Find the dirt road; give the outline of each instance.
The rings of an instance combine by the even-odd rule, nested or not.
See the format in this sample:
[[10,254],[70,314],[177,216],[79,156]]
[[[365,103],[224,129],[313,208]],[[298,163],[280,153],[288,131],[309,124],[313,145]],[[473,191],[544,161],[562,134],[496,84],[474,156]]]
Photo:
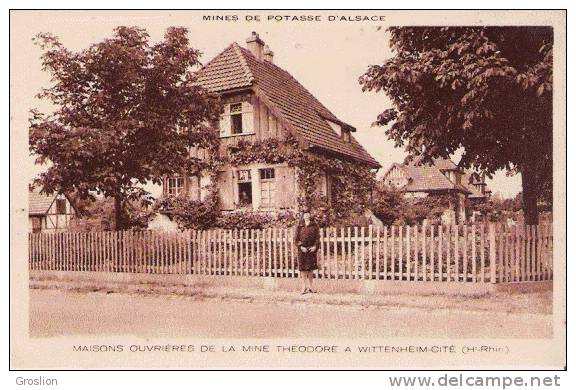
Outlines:
[[145,337],[213,337],[251,338],[316,337],[358,337],[367,338],[390,337],[444,337],[453,338],[486,337],[539,338],[552,336],[552,315],[537,313],[500,312],[429,308],[401,307],[370,307],[339,305],[328,305],[315,302],[267,302],[236,299],[200,299],[196,297],[161,295],[148,295],[32,289],[30,293],[30,334],[34,337],[41,337],[61,335],[95,335],[130,334]]

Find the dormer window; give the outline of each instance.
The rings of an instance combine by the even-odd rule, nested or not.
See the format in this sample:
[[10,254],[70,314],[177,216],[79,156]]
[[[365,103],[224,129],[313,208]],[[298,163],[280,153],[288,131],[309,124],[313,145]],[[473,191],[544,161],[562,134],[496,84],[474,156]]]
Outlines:
[[350,132],[349,130],[343,130],[342,134],[342,138],[345,142],[349,142],[351,141],[351,137]]
[[350,142],[351,138],[350,131],[347,127],[344,127],[340,124],[326,119],[326,121],[339,137],[346,142]]
[[234,136],[248,134],[253,134],[254,131],[253,126],[253,112],[252,105],[248,102],[240,102],[236,103],[232,103],[224,105],[224,112],[221,117],[220,124],[220,137]]

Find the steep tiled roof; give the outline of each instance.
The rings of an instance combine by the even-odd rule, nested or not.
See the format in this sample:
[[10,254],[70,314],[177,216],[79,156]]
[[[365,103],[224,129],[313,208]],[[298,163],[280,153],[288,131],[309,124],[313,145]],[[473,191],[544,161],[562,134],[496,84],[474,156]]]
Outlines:
[[53,202],[56,197],[56,194],[51,195],[41,194],[40,193],[39,189],[35,189],[29,192],[29,215],[45,215],[48,211]]
[[321,103],[304,87],[286,71],[268,61],[259,60],[247,49],[241,47],[234,42],[197,73],[197,82],[212,92],[220,93],[243,87],[252,87],[265,101],[296,136],[305,140],[313,147],[344,155],[361,161],[374,167],[380,167],[379,163],[351,136],[350,142],[345,141],[331,128],[326,119],[339,123],[343,123]]
[[431,163],[422,163],[423,157],[417,157],[412,160],[411,164],[417,166],[428,165],[432,165],[440,170],[456,170],[457,166],[451,159],[445,158],[433,158]]
[[233,43],[210,61],[197,73],[197,82],[207,89],[213,92],[217,92],[251,86],[253,82],[254,78],[245,64],[240,54],[238,45]]
[[392,164],[401,170],[406,176],[409,183],[400,190],[410,192],[446,191],[451,190],[468,193],[468,189],[463,184],[457,184],[448,179],[448,177],[443,174],[438,166],[444,167],[441,169],[452,169],[456,167],[454,163],[446,159],[435,159],[433,165],[424,164],[420,165],[418,160],[405,164]]

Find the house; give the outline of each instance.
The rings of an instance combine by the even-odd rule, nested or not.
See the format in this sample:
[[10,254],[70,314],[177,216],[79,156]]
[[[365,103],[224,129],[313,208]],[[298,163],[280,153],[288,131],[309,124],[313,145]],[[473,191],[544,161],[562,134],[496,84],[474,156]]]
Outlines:
[[61,194],[53,194],[51,195],[41,194],[38,189],[31,189],[29,192],[29,233],[45,233],[66,231],[69,228],[71,220],[76,216],[76,210],[68,196]]
[[468,201],[477,202],[488,199],[490,192],[487,188],[484,177],[474,172],[467,172],[459,167],[448,158],[436,158],[430,163],[421,163],[421,158],[402,164],[394,163],[384,175],[381,181],[382,186],[399,190],[408,197],[445,196],[448,200],[447,208],[442,218],[446,223],[457,223],[466,221],[472,214],[471,207],[467,207]]
[[475,172],[463,172],[463,183],[466,187],[471,193],[468,195],[468,199],[473,202],[481,202],[485,201],[489,199],[491,195],[491,190],[488,189],[485,180],[485,176],[479,174]]
[[[233,42],[197,73],[197,82],[210,91],[219,95],[222,103],[222,114],[216,130],[221,138],[218,149],[219,157],[224,161],[233,152],[248,146],[273,140],[279,143],[289,140],[295,140],[299,149],[313,156],[328,156],[376,171],[381,166],[358,142],[352,134],[356,129],[336,116],[285,70],[274,64],[273,53],[255,32],[246,40],[247,49]],[[273,212],[282,209],[296,209],[299,192],[296,168],[286,162],[254,161],[235,165],[228,163],[220,169],[215,180],[221,210],[225,212],[243,211]],[[165,178],[163,195],[184,196],[201,201],[208,195],[212,180],[210,175],[204,174],[190,176],[184,173]],[[317,180],[317,191],[330,199],[333,192],[329,173],[322,173]],[[196,147],[191,150],[191,157],[201,158],[206,156],[206,151]]]

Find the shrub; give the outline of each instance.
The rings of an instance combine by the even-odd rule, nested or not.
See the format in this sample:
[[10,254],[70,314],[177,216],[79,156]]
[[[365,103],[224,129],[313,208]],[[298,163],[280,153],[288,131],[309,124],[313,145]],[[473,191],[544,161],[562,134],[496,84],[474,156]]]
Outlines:
[[[114,214],[114,200],[111,198],[102,198],[94,200],[83,200],[82,204],[81,213],[75,218],[71,224],[70,230],[78,232],[101,231],[105,231],[114,230],[114,225],[115,221]],[[136,230],[143,230],[147,228],[150,220],[155,211],[150,209],[138,201],[129,201],[123,209],[122,221],[125,228]]]
[[157,212],[161,212],[167,215],[177,223],[180,229],[206,229],[214,227],[217,219],[219,215],[219,211],[217,203],[217,198],[214,194],[210,194],[205,200],[199,201],[180,196],[168,196],[160,199],[155,203],[154,208]]

